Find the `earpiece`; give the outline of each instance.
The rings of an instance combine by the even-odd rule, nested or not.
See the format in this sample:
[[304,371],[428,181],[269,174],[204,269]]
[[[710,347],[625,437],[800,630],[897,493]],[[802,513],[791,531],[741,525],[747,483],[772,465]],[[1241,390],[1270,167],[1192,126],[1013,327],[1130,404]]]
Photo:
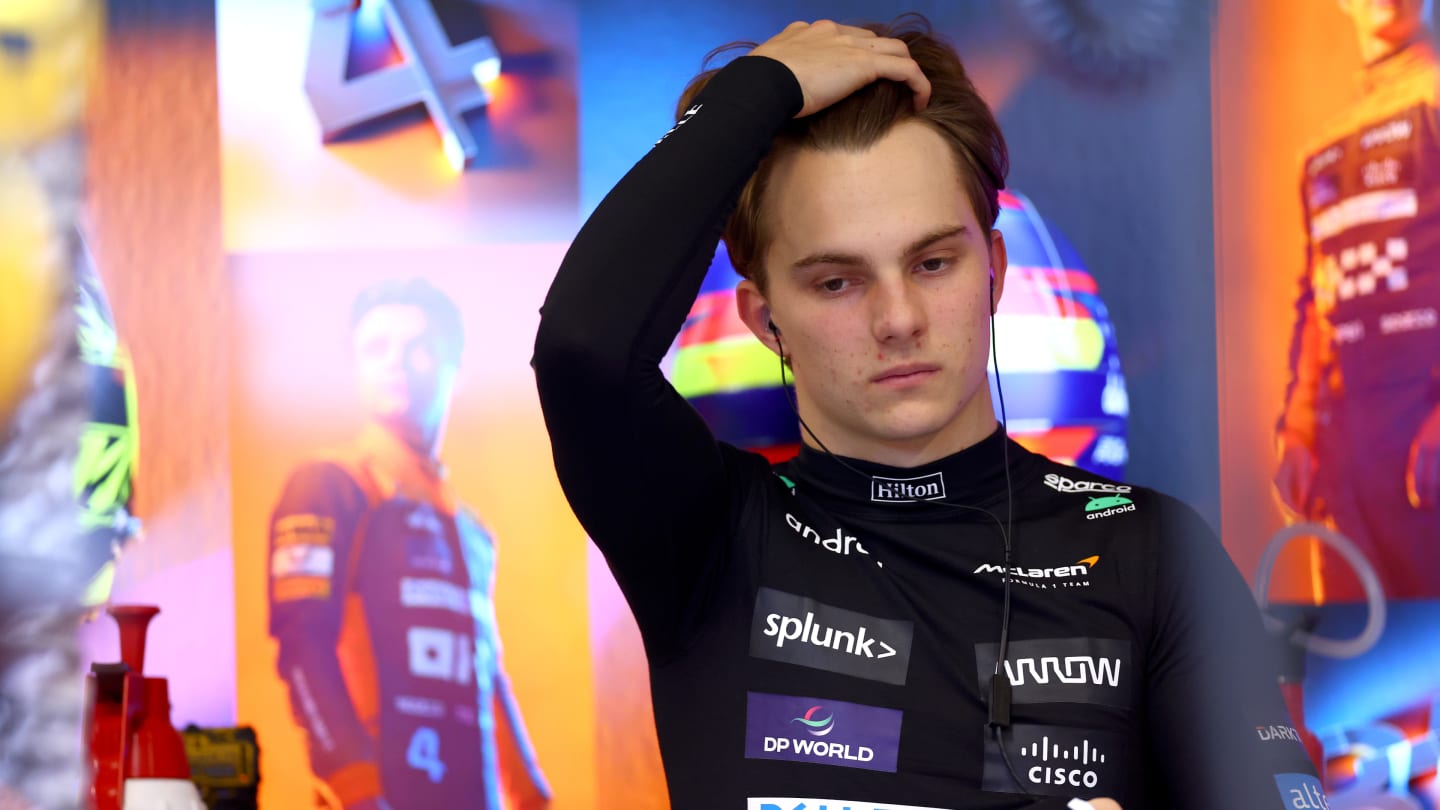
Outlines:
[[767,327],[775,339],[777,346],[779,355],[782,365],[782,385],[783,383],[783,367],[789,362],[785,355],[781,333],[778,327],[774,324],[773,320],[767,319]]

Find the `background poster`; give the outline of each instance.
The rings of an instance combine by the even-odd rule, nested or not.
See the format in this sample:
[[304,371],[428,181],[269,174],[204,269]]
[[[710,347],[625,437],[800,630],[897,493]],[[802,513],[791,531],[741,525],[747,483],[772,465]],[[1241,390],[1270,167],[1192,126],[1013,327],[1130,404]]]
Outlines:
[[[528,365],[541,299],[577,224],[576,13],[572,3],[393,0],[335,4],[221,0],[216,17],[226,270],[231,298],[229,427],[238,673],[236,720],[257,727],[266,757],[261,801],[270,806],[309,806],[311,791],[305,741],[291,711],[292,692],[277,675],[266,590],[269,521],[287,475],[298,462],[355,437],[361,423],[352,371],[350,304],[360,290],[385,279],[426,278],[459,306],[467,335],[449,424],[439,455],[456,496],[495,538],[494,604],[471,605],[478,623],[492,606],[508,675],[540,767],[555,794],[554,807],[590,808],[593,788],[593,693],[576,685],[590,682],[585,627],[584,540],[556,484]],[[418,728],[412,745],[382,759],[381,768],[417,768],[433,782],[481,770],[480,761],[446,760],[450,737],[420,739]],[[349,695],[333,677],[313,689]],[[380,694],[382,713],[390,704],[413,696]],[[418,672],[413,637],[409,675]],[[431,707],[407,704],[400,714]]]
[[540,762],[556,794],[555,807],[590,808],[594,769],[593,694],[574,685],[587,682],[584,534],[573,520],[556,483],[528,363],[540,303],[565,245],[535,244],[422,250],[236,255],[229,262],[235,293],[232,380],[232,461],[236,582],[239,722],[256,725],[265,753],[262,801],[271,806],[297,806],[308,794],[305,746],[292,717],[286,687],[276,674],[275,643],[267,634],[266,541],[270,516],[289,469],[321,448],[342,444],[353,437],[360,423],[351,369],[350,302],[359,291],[383,279],[420,275],[451,296],[463,313],[467,335],[451,418],[440,456],[456,493],[496,538],[497,558],[494,608],[504,649],[503,657]]
[[[1415,439],[1418,409],[1433,406],[1435,293],[1428,247],[1440,233],[1432,223],[1436,79],[1429,2],[1347,2],[1320,4],[1288,1],[1262,4],[1221,3],[1213,36],[1217,307],[1223,532],[1240,571],[1254,579],[1266,548],[1283,540],[1283,528],[1307,517],[1284,504],[1273,481],[1279,468],[1276,431],[1294,366],[1290,354],[1303,278],[1335,307],[1320,345],[1335,359],[1323,376],[1327,402],[1314,409],[1316,443],[1350,448],[1343,454],[1322,450],[1316,498],[1362,507],[1375,519],[1360,532],[1349,514],[1331,525],[1359,545],[1362,568],[1378,572],[1386,601],[1370,601],[1352,565],[1302,534],[1281,552],[1265,588],[1273,601],[1317,619],[1316,635],[1338,641],[1359,640],[1343,658],[1311,650],[1306,664],[1305,719],[1326,746],[1331,807],[1435,806],[1434,702],[1440,692],[1433,629],[1440,620],[1440,587],[1432,557],[1440,541],[1440,512],[1406,504],[1404,449]],[[1307,515],[1312,523],[1339,515],[1324,504]],[[1365,58],[1360,41],[1382,42],[1396,40]],[[1371,206],[1366,201],[1407,200],[1418,204]]]

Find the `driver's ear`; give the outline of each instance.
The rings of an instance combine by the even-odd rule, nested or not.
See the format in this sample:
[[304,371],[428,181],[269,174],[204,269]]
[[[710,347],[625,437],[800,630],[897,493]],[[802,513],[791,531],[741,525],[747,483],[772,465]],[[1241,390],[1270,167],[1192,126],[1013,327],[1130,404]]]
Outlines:
[[736,305],[739,316],[755,337],[778,355],[781,354],[779,339],[780,330],[773,323],[770,305],[758,286],[753,280],[745,279],[736,286]]

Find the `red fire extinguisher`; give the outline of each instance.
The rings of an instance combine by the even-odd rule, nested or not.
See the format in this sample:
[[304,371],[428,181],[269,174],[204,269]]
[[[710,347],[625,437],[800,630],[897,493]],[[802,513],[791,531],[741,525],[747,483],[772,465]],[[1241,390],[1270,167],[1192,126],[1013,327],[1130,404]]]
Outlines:
[[93,778],[87,806],[93,810],[134,810],[141,807],[162,810],[205,810],[198,791],[190,780],[190,770],[182,738],[171,724],[167,679],[143,675],[146,636],[149,622],[160,611],[156,606],[113,606],[107,611],[119,624],[122,662],[93,665],[87,680],[86,732]]

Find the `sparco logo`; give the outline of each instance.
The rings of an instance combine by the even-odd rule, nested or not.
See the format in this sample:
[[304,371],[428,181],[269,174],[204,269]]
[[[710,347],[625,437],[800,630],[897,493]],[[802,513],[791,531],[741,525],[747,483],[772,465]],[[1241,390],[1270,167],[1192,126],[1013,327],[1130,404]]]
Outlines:
[[907,479],[897,479],[878,477],[872,477],[871,500],[878,502],[912,502],[945,498],[945,489],[943,473],[937,472],[924,476]]
[[[1088,574],[1100,557],[1096,555],[1079,560],[1073,565],[1044,568],[1029,568],[1013,567],[1009,569],[1010,580],[1018,583],[1044,589],[1067,587],[1089,587]],[[1006,570],[1003,566],[991,564],[982,564],[972,573],[979,574],[1003,574]]]
[[750,654],[759,658],[810,667],[900,685],[905,684],[913,635],[913,624],[906,621],[884,619],[822,603],[807,597],[763,587],[758,590],[752,628]]
[[1044,476],[1044,483],[1057,491],[1067,493],[1087,493],[1091,492],[1108,493],[1129,493],[1134,489],[1128,485],[1083,480],[1077,481],[1054,473]]
[[[1056,702],[1097,704],[1125,708],[1132,707],[1129,662],[1131,645],[1122,639],[1072,638],[1020,640],[1010,642],[1003,668],[1012,686],[1012,701],[1016,704]],[[977,679],[979,683],[986,683],[995,670],[998,643],[976,644]]]
[[1256,726],[1258,736],[1261,741],[1286,740],[1297,742],[1302,742],[1302,741],[1296,729],[1292,727],[1284,725]]

